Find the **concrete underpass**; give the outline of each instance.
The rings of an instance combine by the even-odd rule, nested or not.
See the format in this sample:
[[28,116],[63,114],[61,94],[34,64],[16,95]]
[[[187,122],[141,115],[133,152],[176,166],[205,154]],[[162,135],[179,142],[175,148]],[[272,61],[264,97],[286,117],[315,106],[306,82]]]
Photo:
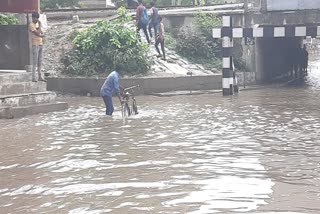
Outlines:
[[256,76],[257,82],[263,83],[270,82],[274,82],[275,80],[286,79],[286,80],[294,78],[294,75],[292,75],[293,65],[295,60],[294,53],[298,47],[301,47],[302,43],[302,38],[257,38],[255,44],[256,42],[255,50],[256,48]]

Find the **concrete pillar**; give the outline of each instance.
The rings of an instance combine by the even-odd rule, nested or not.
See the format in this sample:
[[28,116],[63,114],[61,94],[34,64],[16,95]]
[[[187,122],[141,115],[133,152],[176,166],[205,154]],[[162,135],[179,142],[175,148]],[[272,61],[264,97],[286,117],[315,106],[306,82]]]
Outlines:
[[223,82],[222,80],[223,94],[224,96],[233,95],[233,85],[234,81],[233,66],[233,58],[231,55],[231,51],[233,46],[232,35],[231,33],[232,29],[232,20],[231,16],[223,16],[223,26],[222,30],[223,34],[222,42],[223,62]]
[[18,19],[18,23],[21,25],[26,25],[27,23],[27,15],[25,14],[15,14],[14,16]]
[[265,12],[267,11],[267,0],[260,0],[260,11]]
[[78,23],[80,20],[78,15],[74,15],[72,18],[72,23]]

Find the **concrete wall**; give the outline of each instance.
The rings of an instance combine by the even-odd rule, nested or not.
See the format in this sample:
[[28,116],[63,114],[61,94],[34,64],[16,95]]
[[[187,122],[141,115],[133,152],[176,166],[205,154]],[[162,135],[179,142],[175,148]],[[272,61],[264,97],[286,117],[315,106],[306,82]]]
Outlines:
[[192,16],[174,16],[164,15],[166,16],[162,16],[164,25],[168,31],[172,33],[174,36],[178,36],[179,32],[184,29],[189,28],[194,28],[194,17]]
[[[222,89],[222,75],[213,75],[211,76],[204,76],[182,77],[151,78],[143,78],[121,79],[120,83],[123,87],[127,87],[135,85],[140,85],[140,89],[138,90],[138,94],[147,94],[160,93],[172,91],[197,90],[207,90]],[[86,95],[89,93],[94,96],[99,96],[100,89],[105,79],[91,78],[49,78],[47,86],[48,86],[48,90],[74,94],[81,95]]]
[[[245,15],[246,22],[250,24],[250,27],[259,26],[273,26],[294,25],[299,25],[310,26],[319,25],[320,23],[320,15],[319,10],[298,10],[298,11],[287,13],[289,12],[282,12],[284,11],[276,12],[278,11],[266,13],[254,12],[250,12]],[[241,17],[237,17],[235,18],[241,19]],[[240,19],[239,22],[241,21]]]
[[255,85],[256,83],[256,73],[254,72],[236,72],[236,74],[238,81],[238,86],[241,87],[245,85],[247,86],[248,85]]
[[84,8],[106,8],[106,0],[81,0],[80,3],[80,5]]
[[315,9],[320,9],[320,0],[278,0],[267,0],[267,10],[270,11],[289,10],[296,10]]
[[0,25],[0,69],[23,70],[25,69],[25,66],[29,64],[29,49],[28,34],[28,30],[26,25]]

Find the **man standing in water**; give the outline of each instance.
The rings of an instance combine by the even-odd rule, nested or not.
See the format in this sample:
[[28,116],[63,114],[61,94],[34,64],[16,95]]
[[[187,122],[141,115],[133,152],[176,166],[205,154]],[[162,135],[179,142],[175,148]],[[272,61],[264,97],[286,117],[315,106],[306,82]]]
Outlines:
[[108,76],[103,85],[101,88],[100,93],[104,101],[106,108],[106,115],[112,116],[111,115],[113,114],[114,110],[112,99],[112,95],[115,93],[118,97],[121,104],[122,102],[122,100],[120,94],[120,89],[123,90],[123,89],[119,84],[120,75],[122,72],[124,68],[123,65],[119,64],[116,64],[115,69],[115,71],[111,72]]
[[[42,77],[41,73],[42,63],[43,43],[43,39],[44,35],[41,28],[41,23],[39,20],[40,15],[36,12],[32,13],[32,22],[29,26],[29,31],[31,35],[32,43],[32,80],[33,82],[42,81],[47,81]],[[36,79],[36,75],[35,75],[37,68],[38,70],[38,79]]]
[[302,59],[303,57],[302,62],[302,69],[303,71],[307,76],[308,72],[308,60],[309,56],[306,45],[304,45],[302,51]]

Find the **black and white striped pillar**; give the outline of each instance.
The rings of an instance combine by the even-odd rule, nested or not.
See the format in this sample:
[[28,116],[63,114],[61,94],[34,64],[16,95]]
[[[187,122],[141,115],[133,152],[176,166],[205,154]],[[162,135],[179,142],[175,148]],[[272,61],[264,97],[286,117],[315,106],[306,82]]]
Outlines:
[[315,38],[320,37],[320,26],[268,26],[252,28],[232,27],[232,18],[229,16],[223,16],[223,28],[213,28],[212,33],[213,38],[222,38],[223,67],[223,79],[222,83],[223,89],[223,95],[228,96],[238,92],[237,81],[236,77],[234,76],[232,52],[233,44],[233,38],[278,38],[307,37]]
[[223,16],[223,27],[221,32],[222,34],[222,44],[223,64],[223,80],[222,78],[223,95],[226,96],[233,95],[233,65],[232,50],[233,46],[232,33],[232,20],[231,16]]

